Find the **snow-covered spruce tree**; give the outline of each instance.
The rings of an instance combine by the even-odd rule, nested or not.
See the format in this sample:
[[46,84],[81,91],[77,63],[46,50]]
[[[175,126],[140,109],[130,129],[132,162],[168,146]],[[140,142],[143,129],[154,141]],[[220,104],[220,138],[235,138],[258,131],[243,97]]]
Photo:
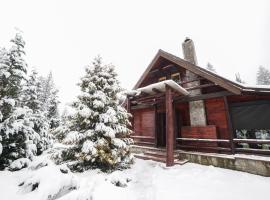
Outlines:
[[49,148],[52,144],[52,135],[49,133],[50,123],[49,119],[47,117],[47,113],[48,113],[43,107],[43,103],[41,97],[42,93],[42,89],[40,80],[38,78],[38,73],[34,70],[33,69],[24,87],[22,94],[22,106],[26,106],[32,110],[32,114],[31,121],[32,121],[34,125],[33,130],[39,134],[40,138],[37,144],[37,155],[39,155],[45,150]]
[[241,78],[240,73],[236,73],[235,76],[235,78],[236,82],[240,83],[245,84],[245,81]]
[[116,74],[112,65],[104,65],[99,56],[93,60],[92,66],[88,66],[86,69],[86,73],[79,84],[81,91],[77,101],[73,103],[73,106],[76,111],[72,118],[70,130],[63,142],[71,145],[72,146],[62,153],[62,157],[64,161],[73,161],[69,165],[72,170],[77,171],[82,171],[91,168],[99,168],[106,171],[123,168],[127,168],[132,162],[132,157],[130,154],[130,145],[133,141],[130,137],[131,132],[128,127],[130,124],[128,119],[130,115],[119,103],[121,89],[116,78]]
[[262,66],[260,66],[257,73],[257,85],[270,85],[270,71],[264,67]]
[[2,150],[2,154],[0,157],[0,168],[2,169],[8,166],[13,161],[19,158],[32,158],[36,151],[36,144],[40,136],[33,130],[33,124],[31,120],[32,111],[30,109],[21,107],[20,97],[22,89],[22,83],[25,79],[27,70],[27,65],[24,59],[24,49],[25,43],[21,35],[17,33],[14,39],[11,40],[12,45],[9,50],[2,49],[0,55],[0,135]]
[[52,130],[52,133],[54,136],[60,143],[63,142],[64,139],[66,135],[70,130],[71,121],[70,118],[71,120],[71,115],[68,111],[66,107],[62,113],[60,120],[59,126]]
[[214,72],[216,72],[216,70],[212,64],[208,62],[206,68],[208,70]]
[[58,104],[60,103],[58,99],[58,92],[59,92],[56,88],[53,79],[52,72],[50,72],[46,78],[42,77],[40,77],[41,85],[42,85],[41,100],[43,103],[43,109],[47,111],[47,118],[49,119],[50,123],[50,128],[56,128],[58,125],[59,127],[60,119],[58,111]]

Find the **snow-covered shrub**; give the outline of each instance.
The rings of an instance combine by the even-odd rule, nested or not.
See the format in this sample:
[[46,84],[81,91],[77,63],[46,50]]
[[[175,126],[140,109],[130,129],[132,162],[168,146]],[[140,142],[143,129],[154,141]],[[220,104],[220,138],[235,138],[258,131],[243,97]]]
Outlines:
[[32,164],[29,166],[29,170],[32,170],[29,176],[24,179],[19,185],[21,193],[28,194],[28,197],[31,197],[32,194],[36,199],[45,200],[52,200],[57,199],[74,190],[78,188],[78,181],[76,177],[72,174],[66,166],[56,166],[51,162],[47,162],[41,159]]
[[18,159],[14,161],[11,163],[9,168],[11,171],[15,171],[19,170],[23,168],[25,168],[29,166],[30,160],[27,158],[21,158],[19,159]]
[[111,170],[119,168],[127,168],[132,161],[132,158],[130,154],[130,145],[133,141],[129,136],[131,132],[128,127],[130,124],[128,119],[130,115],[120,104],[121,95],[119,95],[122,89],[120,88],[119,83],[116,78],[116,74],[112,65],[103,65],[100,58],[96,58],[92,64],[93,65],[86,68],[86,73],[79,85],[81,89],[81,93],[78,97],[77,101],[72,104],[75,112],[70,119],[69,130],[70,130],[63,142],[70,145],[68,149],[63,151],[62,156],[63,161],[68,161],[68,166],[73,170],[78,171],[82,171],[89,168],[97,167],[106,170]]
[[118,172],[120,171],[116,171],[114,172],[108,176],[106,180],[111,182],[114,185],[118,187],[127,187],[129,182],[133,181],[131,180],[133,179],[128,176],[124,175],[120,173]]

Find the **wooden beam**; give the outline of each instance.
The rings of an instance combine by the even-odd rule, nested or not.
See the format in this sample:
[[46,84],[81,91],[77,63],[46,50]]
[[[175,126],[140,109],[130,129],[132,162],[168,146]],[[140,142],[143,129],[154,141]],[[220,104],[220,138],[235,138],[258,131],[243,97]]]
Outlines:
[[230,141],[231,153],[234,154],[235,154],[235,146],[233,141],[234,137],[233,128],[231,120],[230,111],[229,113],[229,108],[228,104],[227,97],[223,97],[224,100],[225,110],[227,122],[229,133]]
[[166,165],[167,167],[175,165],[174,164],[174,116],[173,109],[172,92],[172,88],[166,85]]
[[163,57],[169,60],[182,67],[194,73],[211,81],[230,91],[235,94],[241,94],[241,86],[239,86],[235,83],[233,83],[230,81],[214,73],[207,71],[204,69],[189,62],[182,59],[176,57],[166,52],[162,51],[158,53]]
[[151,70],[149,73],[149,74],[159,72],[161,70],[159,69],[153,69],[155,70]]
[[135,135],[131,135],[130,137],[136,139],[145,139],[154,140],[154,137],[148,136]]
[[212,93],[204,94],[193,96],[184,96],[176,97],[174,98],[174,102],[180,103],[181,102],[185,102],[201,100],[209,99],[213,98],[222,97],[226,96],[233,95],[231,92],[225,91],[220,91],[222,92],[218,92]]
[[216,84],[212,83],[208,83],[210,84],[205,84],[192,87],[186,88],[185,89],[189,91],[192,90],[204,88],[214,86],[216,86]]
[[168,64],[170,65],[167,65],[161,68],[164,69],[170,68],[173,67],[177,67],[173,64]]
[[153,104],[141,104],[139,105],[133,106],[132,105],[131,110],[135,110],[149,108],[151,108],[155,105]]
[[145,96],[137,96],[133,98],[133,100],[137,100],[138,101],[148,99],[157,98],[163,96],[165,96],[164,93],[160,93],[162,94],[150,94],[152,95],[149,94]]
[[201,150],[212,150],[210,151],[214,150],[221,151],[226,151],[230,152],[231,150],[230,148],[220,147],[209,147],[203,146],[187,145],[177,145],[178,148],[183,149],[189,149],[198,151]]
[[141,91],[139,96],[142,97],[140,96],[145,96],[150,95],[148,93],[144,92]]
[[230,140],[222,139],[210,139],[194,138],[176,138],[176,140],[181,141],[188,141],[203,142],[213,142],[226,143],[230,143]]
[[190,80],[180,82],[180,86],[181,85],[193,82],[203,80],[205,80],[205,78],[200,77],[192,80]]
[[164,93],[156,88],[152,88],[152,91],[156,93]]

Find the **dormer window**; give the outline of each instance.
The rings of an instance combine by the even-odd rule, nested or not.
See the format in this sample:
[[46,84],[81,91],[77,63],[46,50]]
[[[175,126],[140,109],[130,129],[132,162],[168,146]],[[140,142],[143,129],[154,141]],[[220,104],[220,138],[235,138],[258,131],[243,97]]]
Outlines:
[[166,80],[166,79],[165,75],[164,77],[161,77],[157,80],[160,82]]
[[171,79],[177,83],[180,83],[180,73],[175,73],[171,75]]

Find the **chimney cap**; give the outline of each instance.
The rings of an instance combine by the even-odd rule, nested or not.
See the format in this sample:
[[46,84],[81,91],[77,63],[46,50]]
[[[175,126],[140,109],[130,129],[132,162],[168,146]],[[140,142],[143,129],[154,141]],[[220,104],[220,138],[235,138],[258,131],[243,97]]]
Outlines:
[[185,42],[187,42],[191,40],[189,37],[186,37],[184,41]]

